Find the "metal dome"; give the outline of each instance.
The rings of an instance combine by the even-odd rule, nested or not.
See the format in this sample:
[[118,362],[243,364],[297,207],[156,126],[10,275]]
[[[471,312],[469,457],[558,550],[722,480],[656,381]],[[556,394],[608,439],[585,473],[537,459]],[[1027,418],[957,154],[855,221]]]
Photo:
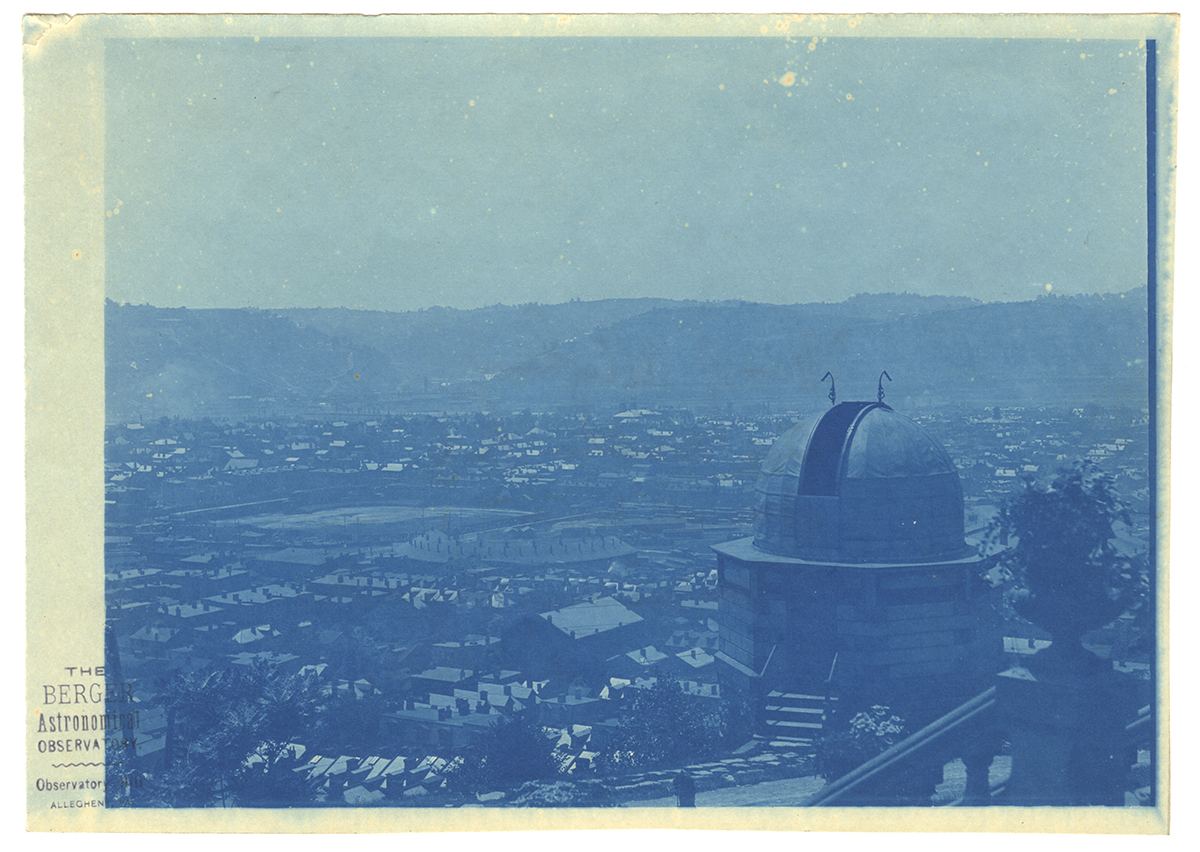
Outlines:
[[944,448],[919,425],[880,402],[844,402],[781,435],[769,452],[756,488],[754,547],[778,555],[825,562],[934,562],[961,558],[969,551],[964,542],[963,497],[958,472]]

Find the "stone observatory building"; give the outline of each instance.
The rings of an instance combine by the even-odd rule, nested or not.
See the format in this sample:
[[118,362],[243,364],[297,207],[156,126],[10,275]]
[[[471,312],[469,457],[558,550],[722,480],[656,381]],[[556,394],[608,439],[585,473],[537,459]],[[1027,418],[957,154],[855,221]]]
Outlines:
[[923,427],[881,402],[843,402],[780,436],[767,455],[756,488],[753,537],[718,545],[720,659],[726,663],[731,687],[743,689],[755,705],[759,724],[777,736],[814,734],[835,700],[848,711],[880,703],[903,711],[912,721],[951,707],[997,671],[1001,646],[990,585],[981,579],[982,559],[964,542],[964,504],[958,472],[944,448]]

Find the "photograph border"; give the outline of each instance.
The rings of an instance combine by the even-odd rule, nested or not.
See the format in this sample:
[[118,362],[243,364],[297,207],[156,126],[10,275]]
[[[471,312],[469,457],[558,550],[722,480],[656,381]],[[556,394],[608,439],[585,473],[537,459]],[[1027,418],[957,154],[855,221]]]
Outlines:
[[[104,297],[104,39],[121,37],[296,36],[356,38],[452,35],[561,37],[582,35],[800,37],[818,32],[824,37],[1141,38],[1157,46],[1149,55],[1147,131],[1158,138],[1148,161],[1149,274],[1152,419],[1151,469],[1158,478],[1152,493],[1152,566],[1168,565],[1169,446],[1179,19],[1168,15],[1104,16],[838,16],[594,15],[361,17],[244,15],[27,17],[24,22],[26,498],[26,630],[25,715],[27,828],[36,831],[109,831],[326,833],[420,831],[503,831],[599,827],[576,813],[511,809],[334,809],[255,811],[86,810],[50,813],[35,785],[47,761],[35,751],[42,685],[59,682],[63,667],[103,663],[104,579],[103,557]],[[1162,793],[1158,807],[1134,809],[829,809],[621,809],[613,828],[679,828],[784,830],[1165,833],[1170,787],[1167,629],[1168,575],[1163,569],[1153,576],[1158,606],[1159,753],[1154,761]]]

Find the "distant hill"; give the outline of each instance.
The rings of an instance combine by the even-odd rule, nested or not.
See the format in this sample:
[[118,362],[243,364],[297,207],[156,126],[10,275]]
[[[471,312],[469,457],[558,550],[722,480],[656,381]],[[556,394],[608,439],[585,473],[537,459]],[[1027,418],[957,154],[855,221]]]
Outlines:
[[242,411],[247,406],[230,401],[348,399],[394,390],[396,376],[387,357],[366,345],[334,339],[315,329],[299,327],[289,319],[258,310],[242,309],[197,310],[118,305],[108,302],[105,310],[106,388],[108,419],[135,419],[141,416],[184,416],[221,415],[231,408]]
[[469,311],[437,307],[411,312],[366,311],[343,309],[296,309],[275,312],[304,328],[314,329],[332,338],[367,346],[387,355],[407,386],[423,388],[426,381],[434,383],[479,379],[512,367],[598,327],[607,326],[664,306],[700,303],[654,299],[617,299],[586,302],[578,301],[551,305],[529,304],[516,306],[498,305]]
[[662,399],[717,407],[729,400],[773,401],[788,407],[803,406],[821,397],[820,379],[828,369],[841,381],[842,398],[872,398],[878,376],[885,369],[895,381],[885,388],[890,395],[1005,402],[1143,404],[1147,387],[1145,290],[1122,299],[1044,298],[1029,302],[947,305],[945,310],[878,310],[886,304],[872,299],[871,310],[855,310],[855,299],[840,305],[793,305],[686,306],[655,309],[543,354],[499,378],[493,394],[496,399],[544,397],[566,403],[585,393],[650,404]]
[[468,311],[438,308],[400,313],[322,309],[277,311],[164,309],[110,304],[106,307],[107,387],[110,419],[209,414],[214,416],[330,409],[404,410],[411,405],[497,408],[545,405],[676,404],[723,409],[731,403],[765,401],[787,408],[814,406],[828,389],[818,381],[827,369],[838,377],[840,398],[872,398],[880,371],[889,370],[888,399],[938,402],[1143,405],[1146,393],[1146,290],[1142,288],[1119,296],[1047,297],[1025,302],[984,304],[967,298],[864,294],[836,304],[777,305],[634,299],[492,307]]

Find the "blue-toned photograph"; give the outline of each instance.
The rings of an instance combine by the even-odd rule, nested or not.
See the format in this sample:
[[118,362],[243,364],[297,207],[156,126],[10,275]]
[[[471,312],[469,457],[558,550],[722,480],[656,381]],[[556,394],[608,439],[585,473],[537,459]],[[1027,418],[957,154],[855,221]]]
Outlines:
[[107,808],[577,808],[1161,806],[1160,553],[1162,315],[1156,50],[1152,39],[787,36],[755,37],[110,37],[104,42],[104,669],[122,688],[105,697]]

